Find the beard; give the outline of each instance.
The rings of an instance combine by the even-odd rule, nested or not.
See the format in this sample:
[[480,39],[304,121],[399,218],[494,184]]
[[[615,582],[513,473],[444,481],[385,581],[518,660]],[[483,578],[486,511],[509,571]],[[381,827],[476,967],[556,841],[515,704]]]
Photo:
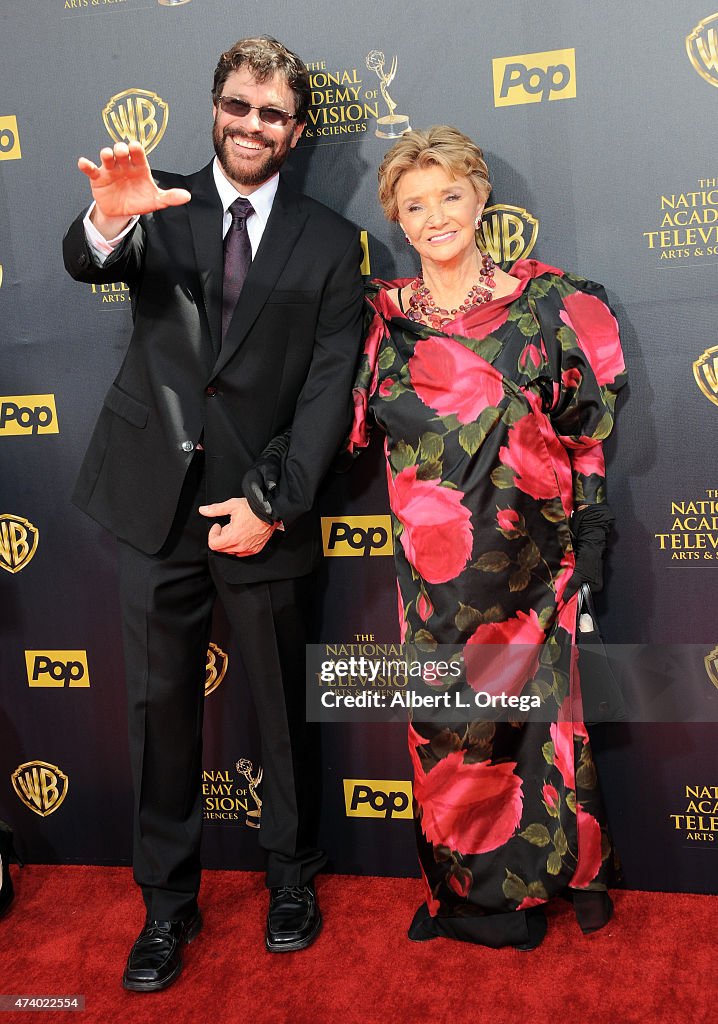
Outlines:
[[[246,186],[261,185],[279,171],[286,159],[290,148],[289,138],[279,142],[274,138],[260,134],[251,134],[240,129],[221,129],[215,120],[213,131],[213,145],[218,160],[227,177],[238,184]],[[238,155],[231,140],[232,135],[263,143],[269,148],[264,158],[253,166],[246,166]]]

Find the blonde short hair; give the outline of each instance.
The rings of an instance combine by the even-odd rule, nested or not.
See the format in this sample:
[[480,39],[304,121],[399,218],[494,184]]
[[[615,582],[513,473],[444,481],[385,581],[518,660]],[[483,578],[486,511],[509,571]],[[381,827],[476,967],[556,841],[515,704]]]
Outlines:
[[386,218],[391,221],[398,221],[398,206],[396,198],[396,189],[401,176],[407,171],[425,168],[434,165],[441,167],[455,179],[468,177],[478,197],[485,202],[491,191],[491,186],[488,169],[481,149],[467,136],[454,127],[439,124],[426,130],[412,130],[407,133],[387,152],[378,171],[379,197]]

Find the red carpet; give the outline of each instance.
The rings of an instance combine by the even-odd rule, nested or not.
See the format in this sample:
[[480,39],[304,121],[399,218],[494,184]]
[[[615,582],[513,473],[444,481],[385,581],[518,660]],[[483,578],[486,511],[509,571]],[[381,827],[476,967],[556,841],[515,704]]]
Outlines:
[[119,983],[125,957],[142,923],[142,908],[128,868],[29,866],[13,874],[18,895],[11,911],[0,923],[0,995],[85,995],[85,1013],[12,1012],[0,1019],[56,1024],[62,1021],[197,1024],[396,1024],[403,1022],[439,1024],[701,1024],[718,1018],[718,971],[716,964],[718,897],[619,891],[614,894],[617,914],[606,930],[584,938],[567,903],[549,908],[549,934],[539,949],[533,952],[497,951],[441,939],[417,945],[406,938],[406,928],[421,898],[418,880],[325,876],[317,885],[325,920],[324,930],[312,948],[295,954],[268,954],[262,947],[266,896],[260,874],[222,871],[205,873],[201,900],[205,929],[187,951],[182,978],[164,993],[138,995],[124,992]]

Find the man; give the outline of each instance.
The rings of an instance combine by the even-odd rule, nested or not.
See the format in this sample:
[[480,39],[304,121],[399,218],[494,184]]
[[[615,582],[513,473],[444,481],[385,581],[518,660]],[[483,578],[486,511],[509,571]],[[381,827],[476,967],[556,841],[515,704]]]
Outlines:
[[[130,953],[122,984],[133,991],[157,991],[174,981],[182,969],[182,948],[200,931],[201,731],[205,666],[212,604],[219,595],[239,642],[260,725],[264,779],[261,843],[267,852],[267,884],[271,891],[265,945],[272,952],[303,949],[315,938],[322,923],[311,879],[326,861],[313,842],[309,808],[311,744],[304,718],[304,587],[318,550],[315,523],[306,513],[348,426],[352,377],[360,346],[362,289],[357,228],[320,204],[291,190],[277,174],[304,129],[310,95],[309,77],[301,60],[273,38],[242,39],[219,59],[213,90],[215,161],[193,175],[151,174],[144,152],[136,142],[101,150],[99,167],[82,157],[77,164],[90,180],[95,204],[71,226],[64,243],[65,265],[75,279],[93,283],[126,281],[132,292],[134,326],[125,362],[107,395],[72,500],[118,537],[131,756],[135,796],[133,865],[148,910],[145,925]],[[272,438],[292,429],[272,501],[253,504],[272,513],[257,518],[242,495],[242,479]]]

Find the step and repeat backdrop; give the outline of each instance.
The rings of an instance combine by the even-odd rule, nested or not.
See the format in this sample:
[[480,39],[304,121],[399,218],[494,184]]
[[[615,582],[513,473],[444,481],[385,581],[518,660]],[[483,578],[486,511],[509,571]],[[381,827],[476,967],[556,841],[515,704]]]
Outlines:
[[[443,122],[458,126],[484,147],[495,186],[484,221],[486,242],[498,259],[532,256],[604,283],[622,328],[630,379],[609,449],[609,496],[617,519],[599,611],[607,641],[642,650],[665,645],[687,645],[685,689],[718,699],[718,472],[718,160],[712,128],[718,116],[718,13],[708,0],[505,1],[499,4],[315,0],[296,6],[272,0],[36,0],[32,5],[3,3],[0,15],[0,584],[2,615],[0,738],[0,817],[15,827],[27,858],[37,862],[129,863],[131,806],[114,540],[69,504],[70,489],[104,395],[123,358],[132,324],[126,285],[80,286],[64,273],[59,244],[68,224],[90,199],[76,160],[120,139],[137,138],[156,169],[192,172],[211,159],[211,81],[218,54],[243,35],[274,34],[304,58],[312,73],[313,104],[306,130],[286,169],[292,183],[357,222],[365,233],[365,273],[384,278],[413,275],[417,267],[398,227],[384,222],[376,197],[376,171],[396,132]],[[593,734],[603,787],[628,887],[718,893],[718,724],[688,713],[669,721],[603,725]],[[392,653],[399,638],[385,474],[378,439],[348,472],[328,480],[320,501],[324,556],[316,584],[315,639],[333,653]],[[405,725],[352,722],[322,725],[322,837],[335,871],[402,875],[416,873]],[[262,777],[256,729],[238,651],[219,608],[207,657],[204,754],[205,862],[208,867],[259,868]]]

